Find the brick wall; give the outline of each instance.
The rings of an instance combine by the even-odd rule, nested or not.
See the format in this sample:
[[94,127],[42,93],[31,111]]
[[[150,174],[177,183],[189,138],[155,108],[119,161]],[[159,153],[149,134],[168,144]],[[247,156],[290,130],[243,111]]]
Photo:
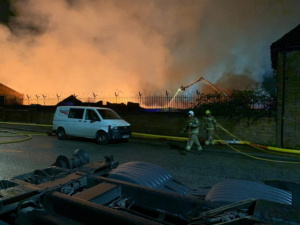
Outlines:
[[[277,122],[276,131],[277,146],[288,148],[293,148],[300,149],[300,88],[300,51],[294,51],[286,53],[286,57],[283,53],[278,54],[278,60],[276,80],[277,86]],[[283,69],[285,64],[285,70]]]
[[[187,118],[185,114],[181,113],[128,113],[126,114],[122,114],[122,117],[126,120],[131,123],[133,131],[137,132],[153,134],[157,134],[171,136],[186,136],[186,134],[181,134],[180,131],[185,127],[187,122]],[[275,146],[276,142],[276,122],[274,118],[261,118],[257,120],[250,122],[246,120],[238,121],[230,121],[226,119],[222,118],[216,118],[218,123],[232,134],[238,138],[242,140],[269,146]],[[231,136],[219,129],[219,131],[215,134],[219,136],[216,139],[229,140],[235,139]],[[205,140],[205,132],[204,128],[201,123],[199,138]]]
[[[187,114],[180,112],[122,112],[124,113],[119,112],[121,117],[131,124],[133,132],[171,136],[180,136],[185,137],[188,135],[180,133],[186,125],[188,121]],[[232,121],[222,118],[216,118],[219,124],[239,139],[259,144],[271,146],[275,146],[276,142],[276,122],[274,118],[262,118],[250,122],[246,120],[238,121]],[[3,121],[19,122],[43,124],[52,124],[55,107],[41,107],[37,108],[29,107],[24,107],[22,108],[0,108],[0,120]],[[220,129],[218,130],[216,139],[231,140],[235,138],[227,134]],[[205,138],[205,130],[201,123],[199,136],[203,141]]]

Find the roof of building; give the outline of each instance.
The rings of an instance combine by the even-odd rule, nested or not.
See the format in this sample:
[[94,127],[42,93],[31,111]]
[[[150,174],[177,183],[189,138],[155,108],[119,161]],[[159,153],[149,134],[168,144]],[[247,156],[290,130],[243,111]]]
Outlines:
[[16,94],[22,94],[20,93],[17,91],[16,91],[13,89],[1,83],[0,84],[0,95],[15,93]]
[[297,26],[275,42],[271,44],[271,54],[272,68],[275,69],[277,68],[277,56],[278,52],[285,52],[296,51],[300,50],[300,24]]
[[78,105],[82,105],[82,101],[78,100],[74,95],[70,95],[70,96],[66,98],[57,104],[57,106],[69,106]]

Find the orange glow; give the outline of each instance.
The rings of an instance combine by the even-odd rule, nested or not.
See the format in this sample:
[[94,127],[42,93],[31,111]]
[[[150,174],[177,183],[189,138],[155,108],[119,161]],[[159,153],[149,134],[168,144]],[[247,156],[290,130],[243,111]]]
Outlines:
[[[243,80],[237,79],[229,83],[223,83],[229,73],[247,77],[250,83],[263,81],[262,75],[270,71],[269,46],[280,36],[294,26],[295,20],[290,20],[298,15],[296,4],[300,9],[299,1],[285,3],[285,9],[290,9],[289,13],[280,18],[281,7],[264,0],[259,6],[253,1],[217,1],[193,0],[185,2],[180,0],[168,1],[113,0],[109,1],[90,1],[83,0],[69,1],[29,0],[12,2],[18,16],[10,22],[11,29],[0,23],[0,79],[3,84],[25,95],[24,104],[28,103],[26,96],[33,100],[39,96],[39,102],[43,101],[43,96],[54,99],[59,95],[61,100],[72,94],[93,98],[92,92],[100,96],[106,94],[113,97],[116,92],[126,96],[159,90],[177,89],[180,85],[192,82],[201,75],[221,89],[225,88],[240,87],[237,82]],[[274,20],[261,21],[261,14]],[[204,92],[203,85],[199,84],[194,88]],[[265,27],[276,27],[276,29],[265,29]],[[254,44],[252,34],[259,34],[255,36]],[[268,11],[264,10],[267,5]]]

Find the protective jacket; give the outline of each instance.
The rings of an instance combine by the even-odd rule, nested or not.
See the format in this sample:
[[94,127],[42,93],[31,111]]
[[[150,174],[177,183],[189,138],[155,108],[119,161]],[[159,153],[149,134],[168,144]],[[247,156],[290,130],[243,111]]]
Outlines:
[[217,123],[216,119],[212,116],[204,116],[203,119],[204,125],[206,130],[213,130],[217,129]]
[[185,129],[186,131],[187,129],[190,133],[194,134],[198,134],[199,132],[199,120],[195,117],[191,117],[191,118],[188,125]]

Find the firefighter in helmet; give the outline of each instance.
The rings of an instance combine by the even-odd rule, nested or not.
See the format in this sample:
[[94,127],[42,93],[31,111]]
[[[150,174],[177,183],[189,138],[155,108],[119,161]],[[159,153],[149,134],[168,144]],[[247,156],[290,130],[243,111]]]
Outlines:
[[188,132],[189,137],[186,148],[186,151],[190,151],[194,143],[197,147],[197,154],[198,154],[202,151],[202,147],[200,143],[198,138],[199,128],[199,122],[198,118],[194,116],[194,112],[189,110],[188,115],[190,119],[188,125],[184,128],[182,132]]
[[217,123],[216,119],[212,115],[210,110],[206,110],[205,113],[206,114],[203,118],[203,123],[206,130],[206,139],[205,144],[208,145],[210,144],[213,145],[215,144],[213,139],[214,131],[218,129],[217,124]]

